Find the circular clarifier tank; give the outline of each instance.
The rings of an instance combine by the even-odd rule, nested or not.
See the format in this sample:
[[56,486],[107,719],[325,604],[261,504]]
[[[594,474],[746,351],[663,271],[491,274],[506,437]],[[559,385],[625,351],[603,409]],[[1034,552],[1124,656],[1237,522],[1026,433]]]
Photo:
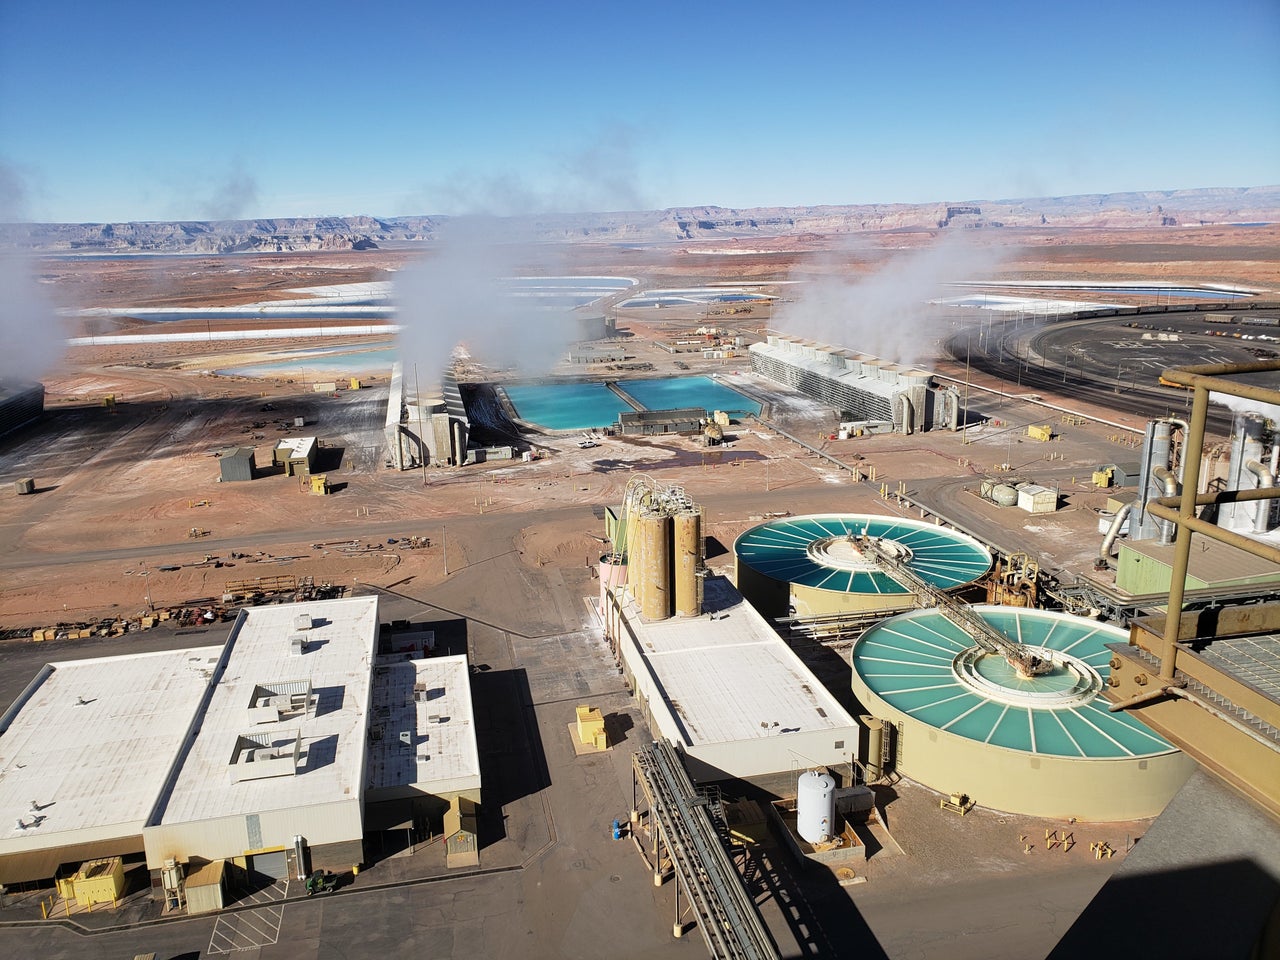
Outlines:
[[876,564],[861,555],[855,538],[865,535],[879,540],[880,546],[934,586],[946,591],[969,584],[985,575],[992,562],[991,554],[980,542],[964,534],[929,523],[901,518],[859,514],[829,514],[792,517],[769,521],[747,530],[734,544],[738,589],[767,617],[784,617],[791,606],[799,616],[818,616],[848,612],[890,612],[912,608],[916,600],[907,588],[880,570]]
[[999,606],[969,608],[996,629],[1053,665],[1044,675],[1024,676],[1000,654],[987,652],[960,627],[933,608],[894,616],[867,631],[852,650],[854,694],[874,716],[890,722],[897,730],[896,770],[943,793],[966,792],[984,807],[1036,816],[1107,820],[1144,818],[1157,815],[1194,769],[1194,762],[1131,714],[1111,711],[1102,693],[1111,669],[1109,643],[1127,643],[1128,633],[1093,621],[1054,612]]

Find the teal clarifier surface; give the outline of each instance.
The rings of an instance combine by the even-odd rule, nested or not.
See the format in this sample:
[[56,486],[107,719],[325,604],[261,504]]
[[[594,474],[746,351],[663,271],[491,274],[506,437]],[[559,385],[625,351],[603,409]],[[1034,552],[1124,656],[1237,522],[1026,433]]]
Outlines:
[[[871,691],[898,710],[927,725],[970,740],[1019,751],[1071,758],[1120,759],[1170,753],[1175,747],[1128,712],[1110,712],[1106,699],[1097,695],[1083,701],[1071,700],[1054,706],[1001,701],[962,683],[952,668],[952,660],[974,642],[936,610],[925,609],[893,617],[868,630],[853,650],[853,668]],[[1092,667],[1105,683],[1111,654],[1107,644],[1127,641],[1125,632],[1081,618],[1021,608],[980,606],[972,610],[1017,642],[1066,653]],[[977,671],[987,681],[1006,690],[1048,694],[1073,688],[1072,677],[1060,668],[1041,678],[1023,679],[997,654],[978,660]]]

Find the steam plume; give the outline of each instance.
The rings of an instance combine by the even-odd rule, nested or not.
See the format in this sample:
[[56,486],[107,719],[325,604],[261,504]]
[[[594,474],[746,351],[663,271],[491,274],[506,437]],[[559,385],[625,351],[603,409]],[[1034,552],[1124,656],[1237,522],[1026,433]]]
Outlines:
[[944,333],[941,317],[931,316],[927,301],[944,295],[948,282],[985,278],[1008,255],[997,248],[979,245],[959,234],[947,234],[927,247],[899,254],[868,277],[852,278],[845,274],[803,283],[798,301],[778,305],[773,323],[781,332],[868,354],[897,363],[912,365],[927,356],[935,339]]

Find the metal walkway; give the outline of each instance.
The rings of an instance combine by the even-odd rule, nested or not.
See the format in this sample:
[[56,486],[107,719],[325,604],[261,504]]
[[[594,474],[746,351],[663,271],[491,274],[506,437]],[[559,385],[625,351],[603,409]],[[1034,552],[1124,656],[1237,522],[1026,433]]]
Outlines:
[[[675,873],[677,913],[681,885],[696,915],[697,922],[712,957],[739,960],[778,960],[780,955],[752,899],[747,894],[738,871],[722,843],[721,837],[707,810],[708,798],[697,794],[675,749],[665,739],[642,748],[633,756],[634,771],[650,807],[656,849],[665,843]],[[655,860],[655,876],[660,876],[661,858]]]

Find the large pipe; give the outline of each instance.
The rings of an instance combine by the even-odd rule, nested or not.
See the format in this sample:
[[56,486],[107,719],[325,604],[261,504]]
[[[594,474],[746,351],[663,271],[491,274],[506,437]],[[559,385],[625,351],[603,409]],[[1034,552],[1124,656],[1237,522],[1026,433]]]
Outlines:
[[1105,559],[1111,556],[1111,550],[1126,520],[1129,516],[1133,507],[1133,503],[1125,503],[1117,512],[1103,539],[1100,549],[1100,557]]
[[[1158,465],[1152,469],[1152,475],[1163,484],[1165,497],[1176,497],[1179,493],[1178,480],[1167,466]],[[1173,544],[1176,527],[1172,521],[1165,520],[1160,522],[1161,534],[1159,543],[1164,545]]]
[[903,421],[902,433],[909,436],[912,432],[912,421],[913,417],[912,406],[910,398],[905,392],[899,395],[901,401]]
[[[1245,469],[1254,475],[1257,479],[1259,488],[1275,487],[1275,479],[1273,471],[1264,466],[1255,459],[1250,459],[1245,464]],[[1257,534],[1263,534],[1268,531],[1271,506],[1270,500],[1259,501],[1255,514],[1253,532]]]

